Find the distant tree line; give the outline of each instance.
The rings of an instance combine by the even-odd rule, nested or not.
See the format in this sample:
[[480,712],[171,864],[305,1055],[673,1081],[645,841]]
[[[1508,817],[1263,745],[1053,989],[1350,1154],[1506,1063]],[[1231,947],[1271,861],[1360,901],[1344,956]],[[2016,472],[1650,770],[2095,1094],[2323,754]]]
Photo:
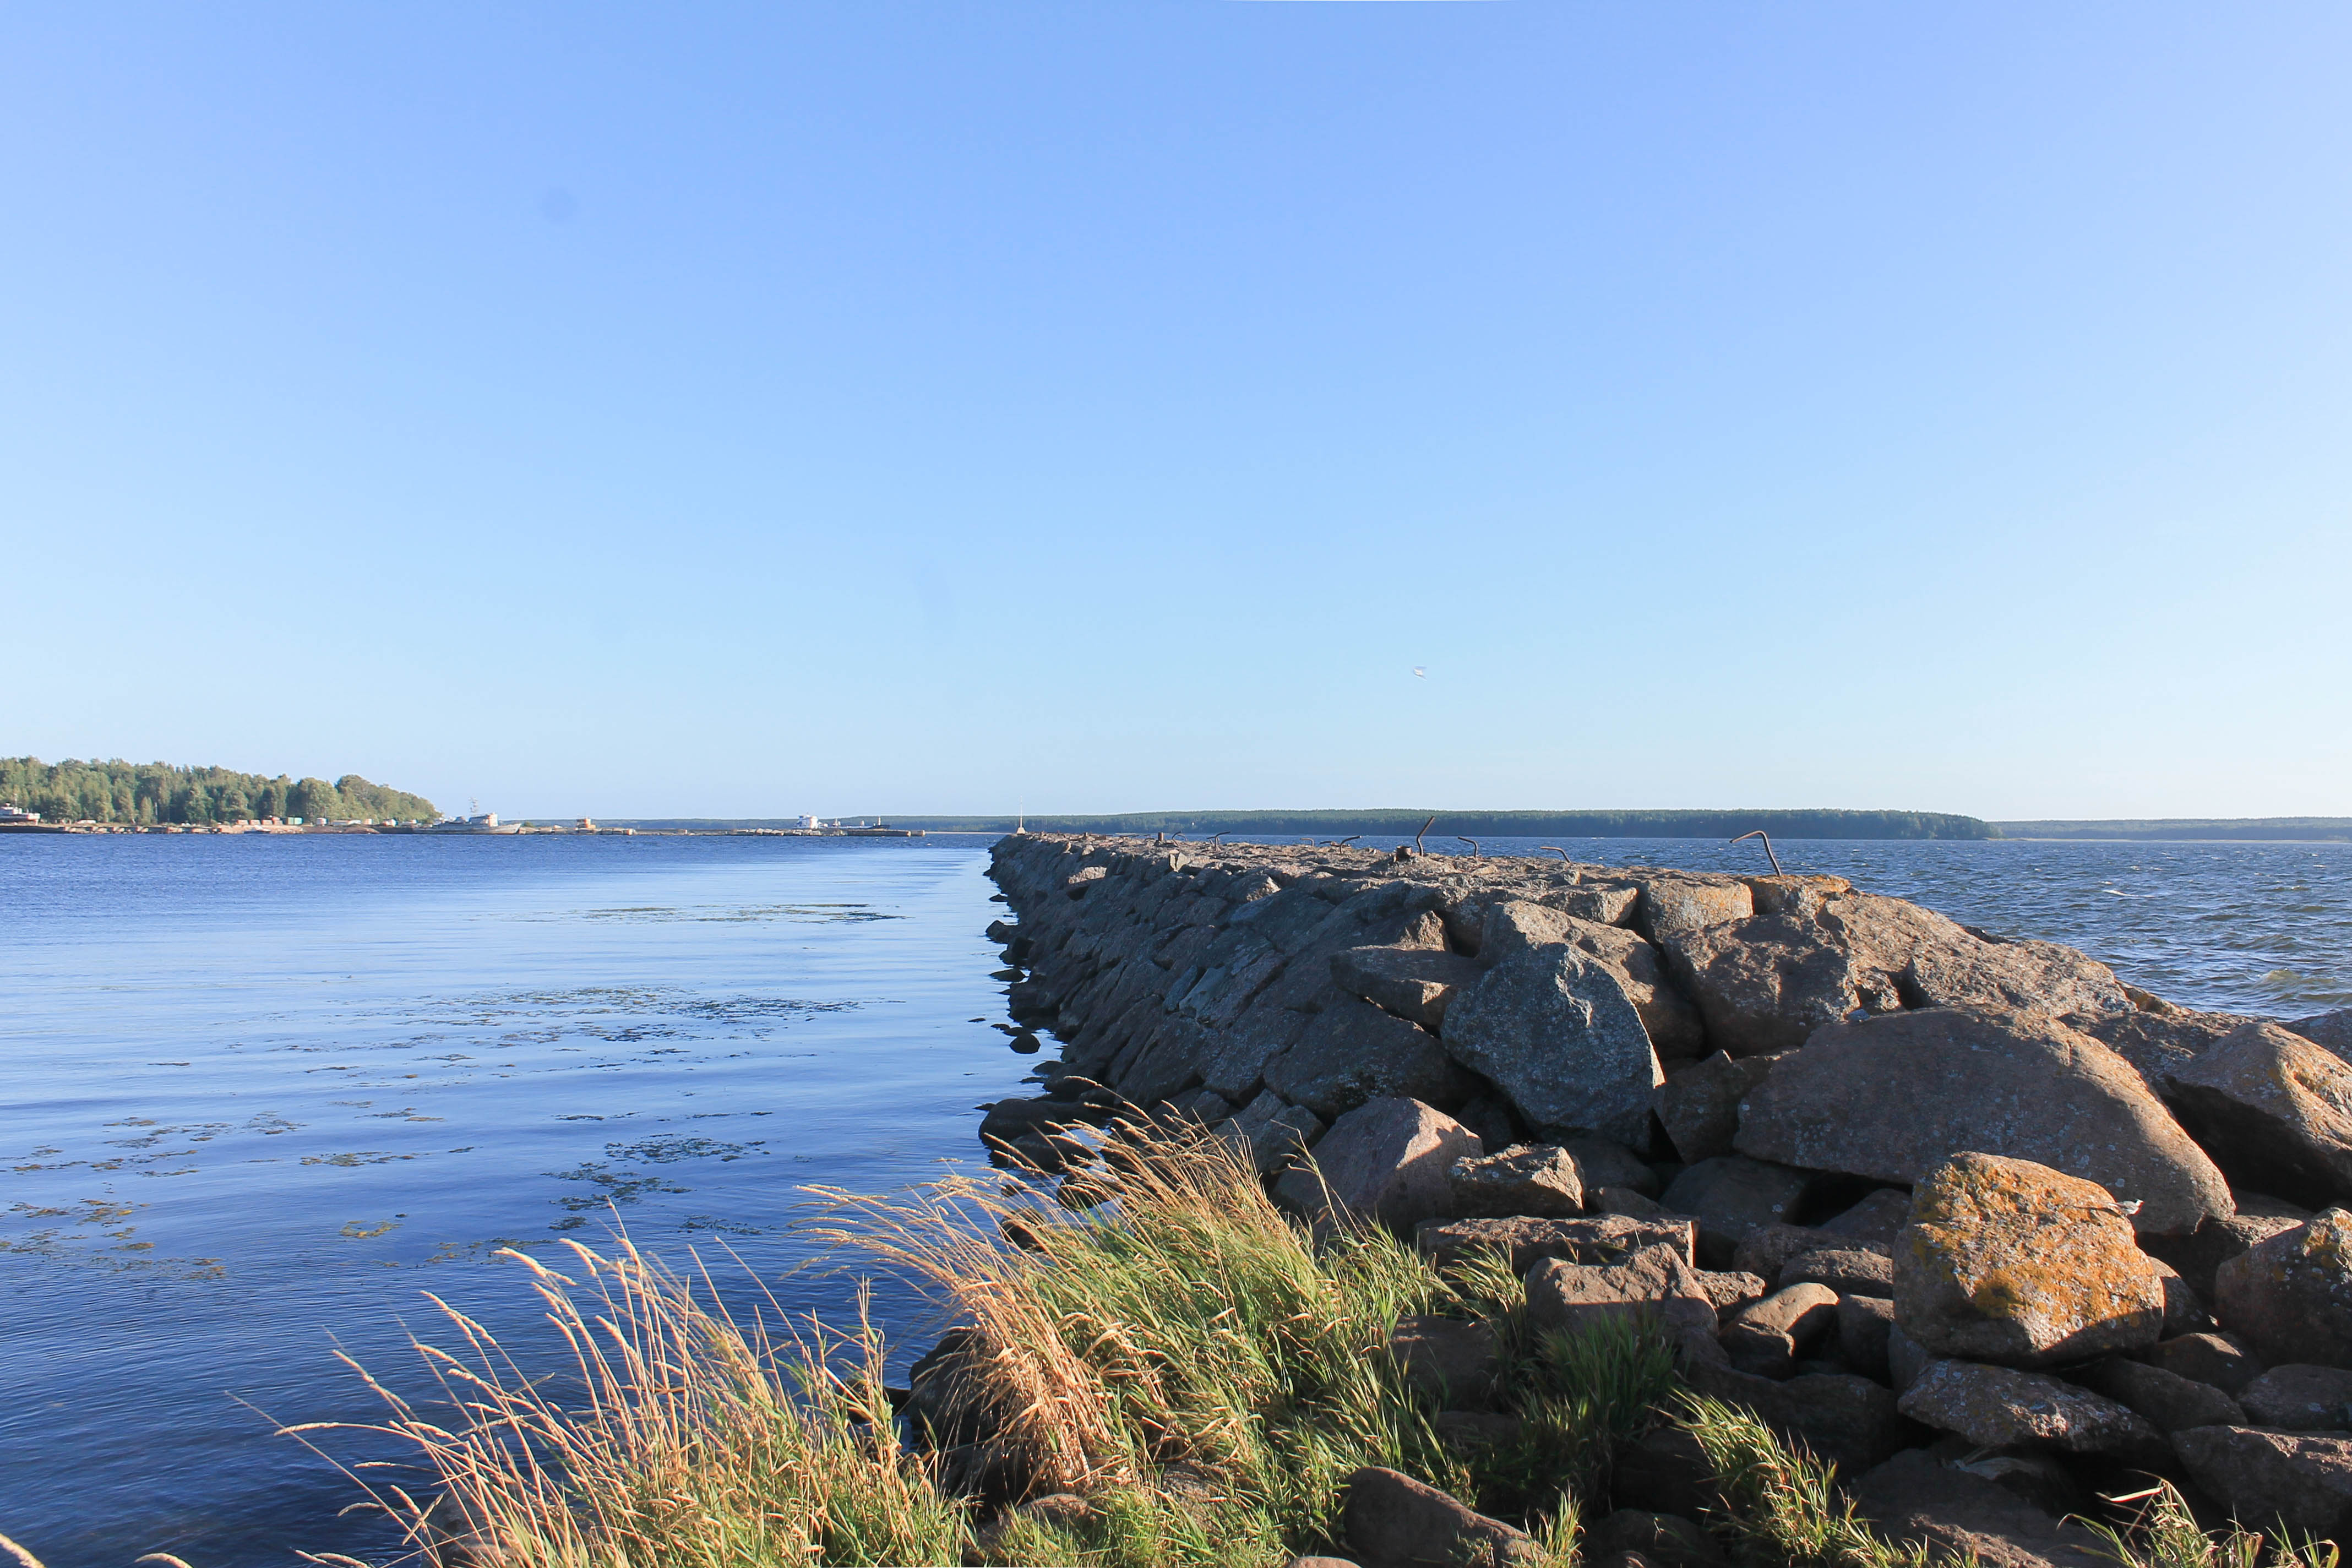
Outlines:
[[2150,819],[2018,821],[1996,824],[2004,837],[2028,839],[2158,841],[2291,841],[2352,842],[2352,817],[2277,817],[2244,819]]
[[0,803],[35,811],[49,821],[199,825],[269,817],[317,820],[436,820],[439,814],[432,802],[421,796],[379,785],[353,773],[331,783],[316,778],[266,777],[216,767],[182,767],[162,763],[134,764],[122,761],[68,761],[49,765],[34,757],[0,758]]
[[[1729,837],[1759,829],[1790,839],[1992,839],[2001,836],[1993,826],[1978,818],[1952,814],[1885,810],[1776,809],[1727,810],[1505,811],[1337,810],[1142,813],[1109,816],[1029,816],[1024,824],[1033,831],[1118,834],[1200,833],[1411,837],[1433,815],[1431,835],[1506,837]],[[1015,825],[1013,817],[889,816],[884,819],[896,826],[938,831],[1007,832]]]

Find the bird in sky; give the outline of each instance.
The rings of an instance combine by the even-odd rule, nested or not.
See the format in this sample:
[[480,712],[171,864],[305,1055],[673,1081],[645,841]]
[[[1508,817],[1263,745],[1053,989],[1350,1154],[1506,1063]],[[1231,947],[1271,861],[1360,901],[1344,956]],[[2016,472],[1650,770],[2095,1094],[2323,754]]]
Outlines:
[[1425,679],[1426,675],[1425,667],[1412,667],[1412,672],[1415,677]]

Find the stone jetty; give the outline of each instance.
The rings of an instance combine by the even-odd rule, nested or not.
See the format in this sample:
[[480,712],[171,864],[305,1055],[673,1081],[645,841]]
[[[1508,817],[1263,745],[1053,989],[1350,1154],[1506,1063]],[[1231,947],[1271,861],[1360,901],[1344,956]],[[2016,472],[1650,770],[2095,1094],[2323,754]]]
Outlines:
[[[1742,876],[1395,851],[1020,834],[994,847],[1013,1023],[1060,1042],[1039,1098],[990,1107],[982,1135],[996,1155],[1049,1173],[1086,1164],[1097,1129],[1126,1118],[1195,1123],[1248,1151],[1276,1196],[1310,1224],[1381,1223],[1444,1268],[1479,1250],[1502,1251],[1526,1278],[1530,1321],[1567,1329],[1625,1311],[1653,1314],[1673,1335],[1690,1385],[1745,1406],[1836,1465],[1848,1493],[1889,1532],[2007,1564],[2090,1563],[2095,1542],[2063,1517],[2089,1494],[2153,1473],[2221,1511],[2352,1542],[2352,1010],[2287,1022],[2188,1009],[2139,991],[2074,949],[1981,931],[1829,876]],[[1475,1411],[1486,1394],[1466,1377],[1460,1402]],[[1422,1353],[1407,1322],[1397,1353]]]

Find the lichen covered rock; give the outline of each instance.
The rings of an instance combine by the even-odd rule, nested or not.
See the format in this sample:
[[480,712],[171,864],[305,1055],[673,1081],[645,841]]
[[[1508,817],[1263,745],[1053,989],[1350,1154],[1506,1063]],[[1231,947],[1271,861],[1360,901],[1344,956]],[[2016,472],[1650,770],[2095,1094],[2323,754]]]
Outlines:
[[1932,1354],[2029,1368],[2153,1345],[2161,1335],[2165,1305],[2162,1277],[2136,1245],[2129,1221],[2105,1189],[2027,1161],[1965,1152],[1927,1173],[1915,1190],[1910,1221],[1893,1247],[1895,1320],[1906,1334]]

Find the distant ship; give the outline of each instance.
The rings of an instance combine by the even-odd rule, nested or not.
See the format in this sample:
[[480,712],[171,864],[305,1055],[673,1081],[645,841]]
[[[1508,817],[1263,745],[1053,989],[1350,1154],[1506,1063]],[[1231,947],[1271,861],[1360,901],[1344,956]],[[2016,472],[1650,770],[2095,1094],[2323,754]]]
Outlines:
[[519,823],[501,824],[495,812],[464,817],[447,818],[436,823],[431,831],[441,833],[489,834],[509,835],[521,833],[522,825]]

